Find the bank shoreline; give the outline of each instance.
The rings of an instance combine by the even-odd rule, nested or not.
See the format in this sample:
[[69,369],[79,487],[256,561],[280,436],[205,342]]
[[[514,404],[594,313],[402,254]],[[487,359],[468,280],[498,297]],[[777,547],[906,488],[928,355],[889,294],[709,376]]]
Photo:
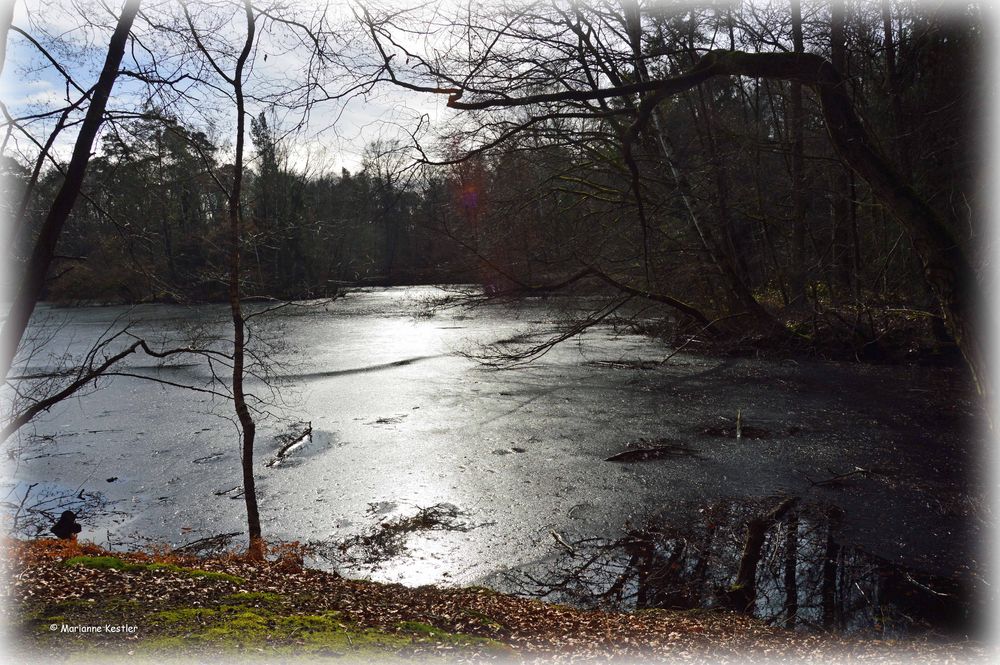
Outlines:
[[563,661],[694,662],[986,662],[997,655],[995,648],[969,639],[924,637],[890,640],[791,631],[768,625],[747,615],[719,610],[615,612],[579,609],[511,596],[480,587],[451,588],[411,587],[343,578],[337,574],[302,567],[302,548],[292,544],[272,547],[264,561],[252,561],[239,554],[202,558],[163,551],[112,553],[90,544],[47,540],[2,542],[3,577],[9,656],[29,655],[47,662],[69,658],[96,661],[174,659],[191,662],[330,660],[353,662],[391,662],[425,660],[444,662],[559,662]]

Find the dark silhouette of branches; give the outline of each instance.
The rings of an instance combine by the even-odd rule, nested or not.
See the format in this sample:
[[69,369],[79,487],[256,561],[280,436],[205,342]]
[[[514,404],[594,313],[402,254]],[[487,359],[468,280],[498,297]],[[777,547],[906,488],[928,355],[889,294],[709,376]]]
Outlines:
[[106,59],[85,118],[81,126],[63,184],[52,205],[37,238],[7,318],[0,333],[0,374],[7,376],[26,328],[40,296],[46,276],[53,259],[59,237],[79,194],[90,157],[92,146],[103,120],[103,114],[118,72],[131,26],[139,7],[139,0],[127,0],[109,45]]

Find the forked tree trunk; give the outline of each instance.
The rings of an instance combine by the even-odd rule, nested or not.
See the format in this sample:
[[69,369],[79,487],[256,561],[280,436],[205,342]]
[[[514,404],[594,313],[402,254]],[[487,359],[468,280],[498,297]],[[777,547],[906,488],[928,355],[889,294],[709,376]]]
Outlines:
[[[752,293],[747,283],[747,270],[740,268],[738,251],[733,242],[733,223],[730,211],[727,177],[712,128],[713,120],[712,113],[703,96],[699,96],[700,114],[691,106],[692,122],[708,148],[717,195],[719,220],[725,240],[720,243],[711,230],[700,223],[688,192],[674,164],[664,124],[655,108],[651,114],[653,129],[663,158],[686,207],[693,226],[706,252],[724,280],[729,308],[742,316],[733,319],[740,332],[750,330],[768,337],[781,338],[788,334],[787,329],[764,308]],[[643,57],[641,39],[642,31],[640,6],[637,0],[623,0],[623,17],[633,57],[636,79],[645,82],[651,80]],[[704,117],[704,123],[698,121]]]
[[832,143],[841,159],[867,182],[878,199],[907,232],[921,262],[926,281],[940,303],[950,332],[967,362],[980,393],[986,395],[990,393],[976,315],[977,280],[971,264],[944,220],[901,178],[881,152],[855,112],[843,78],[829,62],[814,54],[752,54],[714,51],[707,53],[698,67],[721,74],[781,78],[805,82],[815,89],[819,97],[826,126]]

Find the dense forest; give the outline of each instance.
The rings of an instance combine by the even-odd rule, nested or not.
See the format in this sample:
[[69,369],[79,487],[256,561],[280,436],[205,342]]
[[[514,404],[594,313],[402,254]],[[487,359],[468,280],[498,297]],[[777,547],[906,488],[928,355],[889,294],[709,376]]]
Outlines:
[[[205,134],[182,125],[178,120],[150,112],[147,117],[118,125],[103,139],[100,154],[91,161],[86,185],[87,197],[78,206],[60,245],[60,262],[47,292],[54,301],[143,302],[152,301],[199,302],[223,300],[227,289],[224,241],[225,194],[212,177],[229,166]],[[251,124],[255,166],[248,180],[246,243],[248,295],[301,299],[331,296],[344,285],[406,284],[469,279],[469,260],[431,235],[452,212],[453,182],[440,178],[428,180],[419,191],[407,176],[393,172],[393,152],[382,152],[377,144],[368,150],[364,169],[355,175],[344,169],[338,174],[306,175],[290,169],[282,155],[282,146],[262,112]],[[38,194],[43,214],[60,177],[53,168],[40,182]]]
[[[295,136],[282,129],[272,106],[253,115],[242,210],[245,295],[297,299],[327,296],[348,285],[478,282],[495,291],[572,287],[645,296],[652,302],[681,303],[680,318],[726,330],[791,330],[875,358],[887,347],[948,344],[939,307],[908,234],[865,181],[837,157],[814,89],[793,81],[745,77],[718,77],[660,103],[630,144],[622,142],[637,102],[627,96],[550,106],[471,112],[424,140],[378,139],[366,145],[361,169],[332,173],[294,166],[287,156]],[[683,5],[683,12],[668,2],[600,8],[574,4],[504,10],[518,21],[478,74],[500,94],[504,67],[525,69],[517,90],[582,89],[600,79],[616,86],[673,76],[688,70],[710,46],[750,52],[802,52],[820,55],[841,72],[857,114],[901,178],[949,224],[949,232],[970,255],[982,240],[976,177],[983,159],[978,129],[984,100],[978,86],[984,29],[977,6],[940,7],[922,3],[833,3]],[[107,122],[45,285],[45,298],[61,302],[213,301],[226,297],[224,224],[226,196],[218,181],[232,163],[220,130],[190,125],[174,111],[148,103],[140,112]],[[13,252],[24,257],[61,180],[60,166],[48,164],[21,205],[26,211]],[[5,161],[5,200],[20,202],[33,165],[9,155]],[[404,18],[374,8],[364,14],[375,44],[382,49]],[[436,67],[478,72],[453,53]],[[544,55],[551,81],[540,81],[537,64]]]

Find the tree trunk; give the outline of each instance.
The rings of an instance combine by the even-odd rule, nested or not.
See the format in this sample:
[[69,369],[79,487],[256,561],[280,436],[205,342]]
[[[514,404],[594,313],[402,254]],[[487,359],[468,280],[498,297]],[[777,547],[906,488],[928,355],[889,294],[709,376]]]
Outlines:
[[263,558],[263,544],[253,467],[256,425],[248,406],[244,387],[245,371],[245,320],[242,314],[241,293],[241,238],[242,216],[241,200],[244,170],[245,122],[245,104],[243,86],[244,69],[253,48],[256,24],[250,0],[244,0],[247,29],[246,39],[237,60],[232,78],[225,74],[199,39],[194,23],[185,6],[183,10],[197,45],[217,72],[233,88],[236,111],[236,136],[232,183],[227,198],[228,246],[228,296],[233,326],[233,342],[232,391],[235,409],[241,432],[241,461],[249,540],[248,557]]
[[839,157],[868,183],[877,198],[906,231],[921,262],[925,279],[941,305],[948,329],[966,360],[980,394],[990,395],[976,311],[977,280],[971,264],[945,222],[894,170],[858,117],[846,89],[846,83],[838,71],[821,57],[810,53],[795,54],[779,53],[754,54],[728,51],[709,51],[689,74],[658,82],[659,90],[642,103],[645,108],[715,75],[735,75],[800,81],[813,87],[818,94],[828,134]]
[[244,387],[245,337],[245,321],[242,315],[240,283],[241,197],[245,124],[245,108],[242,81],[243,70],[254,41],[255,25],[252,7],[249,0],[245,0],[245,9],[247,24],[247,37],[233,77],[237,115],[236,154],[233,181],[228,204],[229,222],[229,251],[230,255],[229,298],[234,330],[233,392],[235,408],[242,430],[242,463],[244,494],[247,513],[249,544],[249,553],[253,556],[262,556],[262,535],[255,486],[253,463],[255,436],[255,423],[247,405]]
[[5,379],[13,362],[27,326],[43,290],[45,279],[52,261],[61,232],[72,210],[81,189],[95,138],[103,122],[103,115],[120,67],[129,33],[140,4],[140,0],[126,0],[110,42],[106,59],[97,83],[91,94],[91,101],[77,137],[71,159],[65,173],[65,177],[40,230],[0,335],[0,372]]
[[[789,106],[789,134],[791,141],[792,251],[792,269],[790,273],[790,305],[800,309],[806,308],[806,286],[809,279],[807,272],[806,239],[806,206],[804,162],[803,120],[804,116],[802,86],[800,81],[794,80],[790,83]],[[800,0],[791,0],[791,20],[794,53],[799,54],[804,52],[802,29]]]
[[797,498],[789,498],[784,500],[766,515],[750,520],[735,580],[729,594],[729,600],[734,610],[741,612],[752,613],[756,599],[756,584],[757,568],[762,555],[767,531],[799,502]]
[[892,112],[893,142],[900,172],[903,179],[908,179],[912,177],[912,171],[905,133],[906,123],[904,119],[899,80],[896,63],[896,45],[893,34],[891,10],[891,0],[882,0],[881,9],[883,24],[883,42],[885,58],[885,80],[890,99],[890,107]]
[[788,334],[787,329],[770,314],[756,299],[748,286],[746,266],[740,263],[743,254],[733,240],[733,217],[730,211],[728,180],[712,128],[713,114],[703,95],[699,95],[699,106],[704,122],[699,125],[696,114],[692,114],[696,129],[703,127],[704,142],[707,148],[713,181],[715,185],[719,224],[724,238],[721,242],[713,240],[714,250],[720,257],[720,265],[735,308],[747,318],[740,318],[736,322],[740,329],[757,331],[769,337],[781,337]]
[[831,510],[828,516],[825,531],[825,545],[822,566],[822,583],[821,587],[822,605],[822,626],[826,629],[831,629],[835,626],[836,620],[837,596],[836,592],[837,570],[837,565],[839,557],[839,547],[834,538],[835,521],[837,517],[837,511]]
[[[850,215],[851,209],[850,185],[846,166],[836,165],[831,180],[831,254],[830,271],[831,281],[837,289],[831,295],[836,298],[840,293],[852,293],[851,286],[857,278],[855,274],[858,266],[852,266],[852,251]],[[831,63],[845,79],[848,72],[848,56],[846,46],[845,21],[845,0],[831,0]]]
[[[651,115],[658,146],[681,196],[700,241],[724,280],[732,306],[741,310],[749,319],[737,319],[741,330],[751,329],[770,337],[784,337],[788,331],[755,298],[746,281],[746,270],[739,270],[739,254],[733,242],[727,178],[712,129],[712,110],[706,105],[703,94],[698,96],[704,123],[703,133],[696,113],[691,108],[693,125],[703,136],[708,149],[718,196],[719,221],[726,239],[726,246],[722,247],[710,230],[700,224],[689,195],[674,163],[664,124],[655,108]],[[623,17],[633,56],[637,80],[647,82],[650,78],[641,50],[641,14],[638,0],[623,0]]]

